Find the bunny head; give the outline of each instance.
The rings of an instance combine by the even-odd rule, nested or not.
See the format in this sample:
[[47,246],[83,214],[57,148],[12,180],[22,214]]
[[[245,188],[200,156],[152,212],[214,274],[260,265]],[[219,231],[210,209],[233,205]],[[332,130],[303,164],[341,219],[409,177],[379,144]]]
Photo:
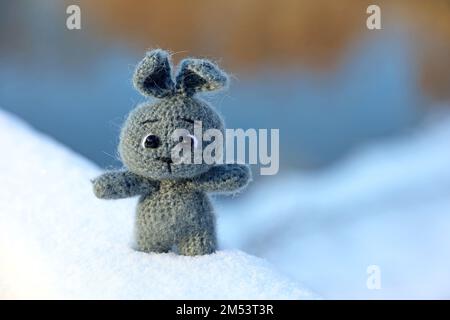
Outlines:
[[170,179],[190,178],[207,171],[212,166],[205,163],[198,164],[190,163],[175,164],[172,160],[171,151],[180,141],[174,141],[172,134],[177,129],[185,129],[192,134],[185,139],[192,142],[192,148],[198,148],[203,149],[203,143],[194,137],[194,121],[201,121],[203,130],[217,129],[224,133],[224,124],[221,118],[209,104],[194,95],[199,92],[218,90],[227,86],[228,76],[209,60],[195,59],[185,59],[180,64],[179,69],[174,81],[172,77],[172,67],[169,54],[165,51],[157,49],[149,52],[136,68],[133,79],[133,84],[138,91],[145,96],[157,98],[155,102],[144,102],[131,112],[123,127],[120,135],[119,154],[125,166],[131,171],[139,175],[155,180]]

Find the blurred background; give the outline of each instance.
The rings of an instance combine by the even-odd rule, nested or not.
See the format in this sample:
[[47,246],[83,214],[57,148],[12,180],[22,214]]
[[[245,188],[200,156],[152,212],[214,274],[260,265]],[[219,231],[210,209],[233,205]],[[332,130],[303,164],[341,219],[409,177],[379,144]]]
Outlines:
[[[219,229],[223,246],[236,247],[265,258],[296,279],[304,281],[327,297],[450,297],[449,270],[449,229],[430,232],[430,246],[414,244],[424,225],[433,230],[448,220],[450,187],[445,149],[449,147],[446,132],[450,93],[450,1],[279,0],[207,1],[98,0],[94,1],[0,1],[0,107],[21,117],[38,129],[105,168],[121,166],[116,155],[119,129],[126,115],[142,98],[130,85],[134,67],[148,49],[158,47],[172,51],[175,63],[188,56],[212,58],[233,76],[229,91],[209,98],[224,117],[228,128],[280,128],[280,173],[276,176],[260,176],[254,167],[255,179],[248,193],[230,201],[219,199],[220,212]],[[387,288],[376,292],[366,289],[366,266],[383,262],[385,266]],[[382,30],[368,30],[366,9],[372,3],[381,7]],[[72,3],[81,7],[81,30],[68,30],[66,9]],[[403,217],[408,222],[396,224],[387,218],[381,218],[378,229],[349,227],[375,217]],[[411,206],[434,205],[443,203],[433,210],[425,206],[415,217],[427,216],[426,220],[411,221]],[[426,162],[414,162],[416,155],[442,162],[427,162],[431,171],[419,175]],[[385,243],[390,233],[399,244]],[[258,232],[249,234],[257,220]],[[445,121],[438,131],[433,123]],[[428,279],[430,270],[441,270]],[[259,218],[260,209],[266,213]]]

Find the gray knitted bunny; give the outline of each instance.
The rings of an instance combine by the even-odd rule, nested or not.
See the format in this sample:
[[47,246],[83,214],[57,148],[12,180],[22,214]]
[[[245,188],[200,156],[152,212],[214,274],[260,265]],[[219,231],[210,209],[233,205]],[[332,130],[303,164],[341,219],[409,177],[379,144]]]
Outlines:
[[[217,129],[224,133],[224,125],[220,116],[204,101],[194,96],[196,92],[217,90],[227,86],[227,76],[215,65],[209,61],[197,59],[186,59],[181,62],[175,82],[172,80],[170,56],[167,52],[158,49],[148,52],[135,71],[133,81],[136,89],[146,96],[158,98],[154,103],[146,102],[140,105],[130,113],[120,134],[119,153],[126,170],[107,172],[93,180],[94,193],[100,199],[117,199],[140,195],[137,209],[135,230],[137,249],[146,252],[167,252],[175,248],[181,255],[200,255],[213,253],[216,249],[215,217],[207,192],[235,192],[246,186],[251,178],[249,169],[246,165],[232,164],[206,164],[203,160],[200,164],[176,163],[171,158],[171,150],[178,143],[170,138],[174,130],[182,128],[192,132],[195,121],[201,121],[204,130]],[[199,147],[203,148],[202,142],[195,141]]]

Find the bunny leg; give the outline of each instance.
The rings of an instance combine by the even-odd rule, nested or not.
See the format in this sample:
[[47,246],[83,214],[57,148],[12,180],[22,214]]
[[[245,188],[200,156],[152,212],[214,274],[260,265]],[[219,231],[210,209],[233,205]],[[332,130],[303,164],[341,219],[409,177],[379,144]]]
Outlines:
[[152,239],[138,237],[137,242],[137,250],[140,251],[149,253],[153,252],[154,253],[166,253],[170,251],[173,244],[167,241],[160,241]]
[[213,230],[206,231],[199,231],[201,232],[192,233],[182,238],[181,239],[178,244],[178,248],[179,254],[188,256],[203,255],[210,254],[215,252],[217,243],[215,234]]
[[165,253],[170,251],[173,244],[173,240],[169,238],[162,235],[161,233],[155,232],[157,230],[150,230],[146,229],[138,228],[136,234],[136,238],[137,250],[149,253],[151,252],[158,253]]

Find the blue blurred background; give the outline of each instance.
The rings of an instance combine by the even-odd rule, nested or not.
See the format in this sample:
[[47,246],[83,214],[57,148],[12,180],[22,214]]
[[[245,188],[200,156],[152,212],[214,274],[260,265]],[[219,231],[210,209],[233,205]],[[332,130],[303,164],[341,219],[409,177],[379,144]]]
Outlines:
[[[37,127],[104,167],[119,165],[115,155],[118,131],[124,117],[142,99],[130,84],[133,67],[141,58],[146,49],[161,46],[176,53],[173,58],[177,61],[187,56],[202,56],[214,58],[234,76],[230,91],[212,99],[231,128],[279,128],[281,132],[281,171],[296,168],[316,169],[331,164],[354,148],[369,141],[401,133],[420,121],[432,98],[443,99],[423,85],[423,74],[427,69],[425,48],[431,34],[441,42],[430,25],[417,25],[415,15],[421,12],[420,4],[397,1],[383,7],[382,30],[369,31],[366,27],[366,4],[360,1],[344,1],[338,5],[330,1],[285,1],[277,2],[265,1],[223,4],[196,1],[188,5],[181,2],[127,1],[66,2],[42,0],[37,2],[25,1],[1,1],[0,106],[19,115]],[[65,26],[67,4],[81,5],[82,30],[68,30]],[[449,80],[447,56],[440,69],[439,82]],[[413,28],[430,30],[426,38],[414,32]]]

